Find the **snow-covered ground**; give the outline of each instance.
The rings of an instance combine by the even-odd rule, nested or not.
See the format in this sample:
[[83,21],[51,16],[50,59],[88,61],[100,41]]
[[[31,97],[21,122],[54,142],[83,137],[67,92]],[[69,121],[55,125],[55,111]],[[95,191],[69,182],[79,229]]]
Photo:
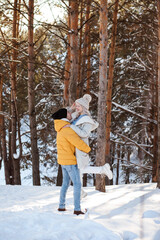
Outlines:
[[94,187],[88,187],[84,190],[89,194],[86,198],[82,200],[82,210],[87,208],[89,212],[84,216],[77,216],[73,215],[73,190],[72,185],[69,189],[67,195],[67,210],[64,214],[57,211],[60,187],[52,186],[10,186],[0,185],[0,240],[74,240],[139,240],[160,240],[160,190],[156,188],[156,184],[150,183],[148,184],[138,184],[106,186],[106,193],[97,192]]

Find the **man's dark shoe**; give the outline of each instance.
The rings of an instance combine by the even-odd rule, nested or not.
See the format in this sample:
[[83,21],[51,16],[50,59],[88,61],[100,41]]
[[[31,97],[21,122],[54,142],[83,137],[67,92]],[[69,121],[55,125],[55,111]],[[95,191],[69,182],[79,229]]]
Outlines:
[[66,209],[64,208],[58,208],[58,211],[66,211]]
[[74,214],[78,215],[82,214],[86,214],[84,212],[80,211],[74,211]]

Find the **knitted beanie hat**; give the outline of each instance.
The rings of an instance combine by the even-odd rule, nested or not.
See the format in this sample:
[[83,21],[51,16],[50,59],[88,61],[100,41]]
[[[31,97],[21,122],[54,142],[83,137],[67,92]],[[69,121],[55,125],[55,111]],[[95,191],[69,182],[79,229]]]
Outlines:
[[63,108],[61,109],[60,109],[53,114],[52,113],[52,117],[55,121],[55,119],[60,119],[68,117],[67,116],[67,109]]
[[87,94],[86,94],[81,98],[77,99],[75,102],[81,105],[87,109],[88,111],[89,107],[89,104],[92,98],[91,95]]

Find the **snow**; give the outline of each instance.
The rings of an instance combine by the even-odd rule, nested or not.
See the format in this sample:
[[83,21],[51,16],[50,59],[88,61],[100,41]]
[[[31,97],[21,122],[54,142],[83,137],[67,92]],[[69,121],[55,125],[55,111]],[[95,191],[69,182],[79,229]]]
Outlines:
[[14,159],[19,159],[20,156],[19,153],[14,153],[13,155]]
[[66,204],[67,212],[57,212],[59,197],[60,187],[52,186],[10,186],[0,185],[0,240],[61,240],[123,240],[160,240],[160,206],[159,202],[160,196],[160,190],[156,188],[156,184],[152,183],[147,183],[145,184],[136,184],[122,185],[106,186],[106,193],[96,191],[94,187],[88,187],[84,189],[88,194],[87,198],[82,199],[82,209],[83,211],[86,207],[89,211],[84,215],[79,216],[73,215],[73,188],[71,185],[67,193],[67,200]]
[[[4,164],[2,160],[2,162],[0,172],[0,185],[5,185],[5,179],[4,168]],[[0,240],[1,240],[1,239],[0,238]]]

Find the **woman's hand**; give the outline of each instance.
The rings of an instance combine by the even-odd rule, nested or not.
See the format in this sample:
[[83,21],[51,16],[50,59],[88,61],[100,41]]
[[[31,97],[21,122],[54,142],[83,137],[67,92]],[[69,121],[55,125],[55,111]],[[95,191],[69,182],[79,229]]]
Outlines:
[[75,101],[70,108],[73,110],[77,109],[76,108],[76,106]]
[[68,124],[62,127],[63,128],[70,127],[70,124]]

